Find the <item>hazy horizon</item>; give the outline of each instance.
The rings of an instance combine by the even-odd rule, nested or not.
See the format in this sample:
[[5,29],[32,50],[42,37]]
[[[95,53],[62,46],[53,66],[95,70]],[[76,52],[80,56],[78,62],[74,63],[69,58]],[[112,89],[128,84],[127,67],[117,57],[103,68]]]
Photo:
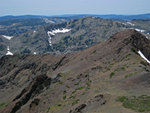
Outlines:
[[69,16],[73,15],[71,16],[78,15],[115,15],[128,16],[132,15],[131,16],[133,15],[137,15],[150,14],[150,13],[140,13],[138,14],[63,14],[49,15],[42,15],[38,14],[40,15],[36,14],[24,14],[10,15],[12,14],[8,15],[4,15],[0,16],[0,17],[11,16],[45,16],[50,17],[53,16],[51,17],[56,16]]
[[88,0],[75,0],[77,1],[65,0],[61,1],[55,0],[31,0],[6,0],[4,1],[0,1],[0,16],[13,15],[15,16],[20,15],[43,15],[50,16],[61,15],[80,14],[91,14],[106,15],[111,14],[124,15],[128,15],[145,14],[150,13],[150,7],[149,9],[150,0],[128,0],[124,1],[118,0],[92,0],[94,1]]

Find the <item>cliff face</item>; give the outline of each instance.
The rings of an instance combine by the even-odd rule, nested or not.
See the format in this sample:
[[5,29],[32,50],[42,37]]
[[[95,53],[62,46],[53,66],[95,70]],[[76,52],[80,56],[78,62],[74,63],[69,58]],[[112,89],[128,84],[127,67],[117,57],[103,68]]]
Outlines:
[[150,59],[150,55],[149,48],[150,44],[149,40],[135,30],[125,30],[125,31],[118,33],[113,36],[108,40],[102,43],[99,43],[86,50],[79,52],[60,56],[40,55],[23,55],[5,56],[0,59],[0,99],[2,103],[6,103],[0,110],[1,113],[67,113],[93,113],[93,112],[97,113],[101,112],[106,113],[117,113],[121,112],[126,113],[133,113],[137,112],[129,109],[125,108],[118,102],[115,100],[120,96],[134,96],[147,95],[150,93],[149,86],[150,65],[143,59],[142,59],[138,53],[139,50],[144,54],[147,59]]

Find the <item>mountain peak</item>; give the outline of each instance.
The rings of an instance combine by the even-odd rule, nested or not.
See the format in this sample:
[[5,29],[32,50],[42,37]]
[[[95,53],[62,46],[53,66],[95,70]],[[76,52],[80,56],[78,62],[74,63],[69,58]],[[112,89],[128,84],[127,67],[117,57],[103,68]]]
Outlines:
[[121,32],[119,32],[113,35],[110,39],[110,40],[115,39],[124,39],[122,40],[129,38],[133,38],[135,36],[138,38],[146,38],[146,37],[137,31],[133,29],[127,29]]
[[150,49],[150,42],[144,35],[133,29],[128,29],[126,30],[125,30],[121,32],[117,33],[111,37],[108,41],[109,42],[114,42],[119,46],[129,45],[137,51],[140,51],[138,50],[142,51],[143,54],[149,59],[150,59],[150,51],[149,53]]

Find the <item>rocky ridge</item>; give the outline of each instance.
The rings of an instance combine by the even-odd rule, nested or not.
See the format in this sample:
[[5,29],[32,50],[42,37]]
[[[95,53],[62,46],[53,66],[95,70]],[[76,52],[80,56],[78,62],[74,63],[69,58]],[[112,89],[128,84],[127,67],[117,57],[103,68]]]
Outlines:
[[[150,46],[150,41],[144,36],[140,33],[134,30],[126,30],[116,34],[111,37],[106,41],[102,43],[99,43],[87,49],[80,52],[64,55],[59,56],[41,55],[23,55],[5,56],[0,59],[0,98],[1,102],[7,103],[0,111],[2,113],[25,113],[30,112],[35,113],[39,112],[52,113],[93,113],[93,112],[97,113],[101,112],[106,113],[117,113],[121,112],[126,113],[136,113],[136,110],[132,110],[125,108],[118,102],[115,100],[120,96],[132,96],[149,95],[149,88],[150,84],[149,83],[150,65],[138,54],[138,50],[140,50],[146,58],[150,60],[150,54],[149,50]],[[9,91],[12,93],[8,95]]]

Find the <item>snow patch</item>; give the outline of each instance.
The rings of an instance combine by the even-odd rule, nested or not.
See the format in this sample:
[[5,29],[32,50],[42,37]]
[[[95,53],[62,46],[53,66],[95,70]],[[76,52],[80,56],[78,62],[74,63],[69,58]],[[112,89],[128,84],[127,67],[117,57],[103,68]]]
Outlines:
[[50,36],[53,36],[57,34],[58,33],[66,33],[72,30],[70,29],[62,28],[64,29],[55,29],[51,31],[48,31],[47,33],[49,38],[48,39],[49,45],[52,46],[52,37]]
[[9,46],[7,47],[7,51],[6,55],[12,55],[14,54],[10,52]]
[[134,29],[137,31],[142,33],[146,31],[144,30],[138,29]]
[[14,54],[9,51],[7,51],[6,55],[12,55]]
[[7,47],[7,51],[10,51],[9,46]]
[[53,35],[55,35],[53,32],[49,31],[47,32],[48,36]]
[[141,57],[149,63],[150,63],[150,62],[143,54],[140,50],[138,52]]
[[64,29],[57,29],[50,31],[47,32],[48,36],[50,35],[54,35],[53,36],[58,33],[66,33],[70,31],[72,29],[68,29],[62,28]]
[[134,26],[136,25],[130,22],[128,22],[126,23],[132,26]]
[[122,23],[124,25],[128,25],[126,23]]
[[45,23],[53,23],[51,24],[55,23],[55,22],[46,18],[44,18]]
[[62,28],[64,29],[56,29],[52,31],[53,34],[62,33],[66,33],[70,31],[72,29],[68,29]]
[[2,35],[3,37],[9,40],[10,40],[14,37],[12,36],[10,36]]

